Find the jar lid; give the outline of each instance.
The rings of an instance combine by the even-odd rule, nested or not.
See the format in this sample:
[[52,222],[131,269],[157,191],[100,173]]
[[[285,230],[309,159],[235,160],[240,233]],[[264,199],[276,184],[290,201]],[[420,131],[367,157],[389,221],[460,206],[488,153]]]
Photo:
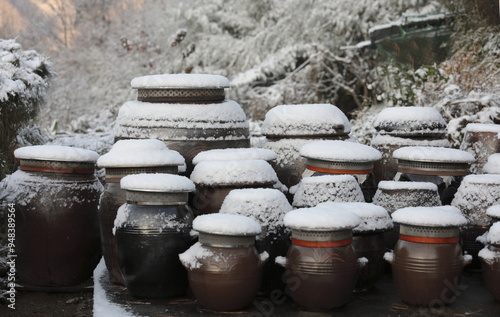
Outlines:
[[431,147],[416,146],[412,147],[405,147],[398,149],[393,153],[393,157],[399,160],[411,161],[428,162],[451,163],[472,163],[476,160],[473,155],[465,151],[455,149],[440,147]]
[[491,217],[500,219],[500,205],[493,205],[486,210],[486,214]]
[[320,140],[311,142],[304,145],[300,148],[300,155],[307,158],[329,161],[346,162],[371,162],[379,160],[382,158],[381,153],[377,150],[370,146],[348,141],[330,140]]
[[308,231],[334,231],[350,229],[358,226],[361,222],[360,217],[353,213],[337,207],[316,207],[295,209],[287,213],[284,219],[284,224],[292,229]]
[[436,109],[429,107],[390,107],[382,110],[377,116],[374,123],[375,129],[381,134],[385,134],[403,136],[427,136],[444,136],[446,132],[446,123],[442,116]]
[[257,235],[261,233],[261,227],[259,223],[251,218],[240,215],[215,213],[211,214],[201,215],[195,218],[193,222],[193,228],[195,231],[212,234],[234,236],[246,236]]
[[229,148],[225,149],[214,149],[206,151],[202,151],[195,156],[192,161],[194,165],[195,165],[202,161],[217,161],[240,160],[261,160],[270,161],[275,160],[277,156],[276,152],[268,149],[256,148]]
[[191,192],[195,190],[195,184],[186,177],[178,175],[168,174],[137,174],[135,175],[128,175],[121,179],[120,184],[122,189],[130,191],[153,192]]
[[439,147],[450,147],[450,142],[446,139],[435,139],[417,138],[401,137],[383,134],[376,134],[371,141],[371,145],[377,147],[381,147],[389,145],[400,147],[413,146]]
[[131,82],[132,89],[147,89],[170,88],[215,88],[213,89],[222,88],[228,88],[230,85],[228,79],[225,77],[217,75],[205,74],[159,74],[155,75],[151,75],[134,78]]
[[469,123],[465,128],[465,132],[484,132],[499,133],[500,131],[500,124],[496,124],[478,123]]
[[458,208],[450,206],[438,206],[434,207],[408,207],[396,210],[392,215],[393,221],[401,224],[414,226],[433,227],[456,227],[465,225],[468,223],[467,219],[463,216],[461,211]]
[[500,153],[489,155],[487,163],[485,164],[483,168],[483,172],[486,174],[500,174]]
[[487,235],[486,239],[489,244],[493,244],[498,245],[500,244],[500,222],[495,222],[490,228]]
[[464,177],[461,183],[460,187],[466,188],[467,186],[474,185],[500,185],[500,175],[496,174],[472,174]]
[[381,190],[420,190],[433,191],[437,192],[438,190],[437,185],[433,183],[429,182],[416,182],[396,181],[380,181],[378,184],[378,188]]
[[95,163],[99,156],[96,152],[90,150],[73,147],[57,145],[37,145],[35,146],[28,146],[16,149],[14,152],[15,158],[23,160],[32,160],[51,161],[70,162]]
[[269,137],[274,136],[321,136],[342,135],[347,134],[351,131],[351,127],[349,121],[343,112],[338,108],[331,104],[298,104],[296,105],[279,105],[269,110],[266,114],[261,130],[262,134]]

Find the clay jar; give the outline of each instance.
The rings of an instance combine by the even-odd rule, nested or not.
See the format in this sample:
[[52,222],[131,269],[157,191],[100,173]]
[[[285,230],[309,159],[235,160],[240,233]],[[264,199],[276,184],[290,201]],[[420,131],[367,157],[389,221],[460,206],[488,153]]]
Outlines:
[[204,307],[216,311],[231,311],[243,308],[251,303],[257,294],[262,281],[262,266],[268,257],[267,253],[259,255],[255,247],[255,236],[261,233],[260,225],[250,218],[238,215],[222,214],[199,215],[193,222],[193,229],[199,232],[199,241],[188,250],[179,256],[188,273],[190,287],[197,299]]
[[155,139],[143,140],[121,140],[116,142],[108,153],[102,156],[97,161],[98,168],[105,168],[105,181],[104,191],[100,198],[99,213],[102,252],[109,275],[110,281],[115,284],[124,284],[123,278],[119,269],[116,253],[116,248],[115,237],[112,231],[118,208],[126,202],[126,197],[125,190],[120,188],[120,181],[124,176],[143,173],[164,173],[177,174],[180,166],[184,165],[184,160],[180,154],[174,151],[169,150],[163,142]]
[[194,184],[187,178],[179,175],[161,174],[138,174],[124,177],[120,182],[122,189],[126,190],[127,203],[119,208],[115,222],[115,231],[118,263],[126,286],[131,295],[137,297],[168,297],[184,295],[188,287],[188,283],[186,273],[178,259],[178,255],[188,249],[192,244],[193,239],[190,234],[193,216],[192,212],[187,204],[189,192],[194,191]]
[[285,272],[283,267],[275,265],[274,261],[277,256],[285,256],[290,246],[290,230],[283,225],[283,218],[292,208],[285,195],[277,189],[237,189],[229,192],[220,209],[220,213],[241,215],[249,217],[257,221],[262,226],[262,232],[258,237],[256,243],[256,248],[259,253],[266,251],[269,255],[269,259],[263,267],[263,281],[260,291],[263,295],[268,296],[274,292],[281,291],[284,295],[284,290],[286,285],[283,280],[283,276]]
[[5,179],[8,202],[14,203],[16,240],[15,245],[17,280],[21,284],[48,287],[60,287],[76,285],[82,283],[91,277],[92,273],[100,258],[99,224],[97,210],[102,186],[96,177],[94,166],[99,154],[92,151],[70,147],[51,145],[23,147],[13,153],[20,162],[20,169]]
[[471,171],[474,175],[480,173],[487,162],[489,156],[495,153],[500,153],[500,143],[498,138],[498,134],[500,131],[500,125],[494,124],[488,124],[468,123],[465,129],[464,137],[460,146],[461,150],[471,153],[475,157],[476,161],[471,164]]
[[280,182],[289,188],[297,184],[301,179],[306,166],[305,158],[300,157],[299,152],[301,146],[312,141],[319,140],[343,140],[348,139],[351,128],[349,121],[343,112],[335,106],[330,104],[299,104],[295,105],[279,105],[269,110],[266,114],[261,131],[265,138],[258,146],[259,147],[272,150],[277,153],[278,157],[274,166]]
[[196,190],[193,196],[193,205],[196,215],[215,213],[219,212],[224,199],[231,190],[245,188],[272,188],[279,182],[276,173],[270,164],[263,160],[230,160],[228,161],[201,161],[196,165],[190,178],[196,185]]
[[462,250],[459,244],[459,226],[466,224],[467,220],[463,217],[458,209],[449,206],[447,207],[409,207],[398,210],[392,214],[393,221],[400,224],[400,238],[396,245],[393,253],[386,253],[384,257],[392,266],[394,282],[399,296],[407,304],[423,306],[442,305],[451,304],[449,299],[454,297],[461,278],[463,267],[473,259],[470,255],[462,256]]
[[479,252],[479,257],[482,263],[482,274],[484,282],[486,286],[497,302],[500,302],[500,230],[500,223],[495,223],[489,230],[487,237],[487,241],[488,245]]
[[352,229],[360,224],[360,218],[353,213],[341,209],[326,207],[315,207],[311,208],[303,208],[290,211],[284,218],[285,225],[292,229],[292,244],[285,258],[277,257],[276,262],[286,267],[286,278],[292,298],[300,305],[309,310],[326,310],[345,305],[350,299],[355,286],[359,266],[356,254],[352,245]]
[[373,172],[374,162],[380,160],[382,156],[379,151],[369,146],[349,141],[316,141],[304,145],[300,149],[300,155],[306,159],[306,168],[302,176],[304,177],[333,174],[345,174],[355,176],[364,194],[365,201],[371,202],[376,189],[376,185],[373,176]]

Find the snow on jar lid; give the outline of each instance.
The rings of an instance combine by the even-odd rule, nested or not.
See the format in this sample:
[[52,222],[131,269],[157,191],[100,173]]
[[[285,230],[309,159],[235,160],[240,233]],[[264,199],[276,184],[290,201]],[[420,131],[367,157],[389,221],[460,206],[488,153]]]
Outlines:
[[269,163],[263,160],[233,160],[229,161],[202,161],[197,164],[190,175],[190,179],[196,184],[209,186],[218,185],[216,186],[224,185],[253,184],[257,183],[264,184],[274,184],[278,182],[277,174]]
[[494,206],[490,206],[486,211],[486,214],[491,217],[494,218],[500,219],[500,205],[492,205]]
[[370,203],[358,202],[325,202],[317,205],[317,207],[334,207],[346,210],[354,213],[360,217],[361,223],[353,229],[353,233],[362,233],[380,231],[385,231],[393,227],[393,222],[389,214],[385,208]]
[[334,231],[350,229],[357,227],[361,222],[360,217],[349,211],[336,207],[323,207],[315,206],[317,207],[295,209],[287,213],[284,218],[285,226],[292,228],[290,229],[309,231],[307,230],[320,231]]
[[432,134],[436,133],[444,135],[446,131],[446,123],[440,113],[436,109],[429,107],[392,107],[383,109],[378,115],[374,123],[375,129],[382,134],[393,134],[397,135],[402,134]]
[[297,105],[279,105],[269,110],[266,114],[261,130],[262,134],[266,136],[313,136],[345,135],[349,133],[351,129],[349,121],[343,112],[338,108],[331,104],[299,104]]
[[493,244],[498,245],[500,244],[500,222],[496,222],[498,223],[494,223],[490,228],[486,237],[486,239],[489,244]]
[[440,147],[426,147],[417,146],[413,147],[405,147],[398,149],[393,153],[393,157],[399,160],[416,161],[434,162],[453,163],[472,163],[476,160],[473,155],[465,151],[455,149]]
[[349,141],[329,140],[324,140],[320,141],[316,141],[305,144],[300,149],[301,156],[308,158],[330,161],[350,162],[370,162],[380,160],[382,157],[381,153],[377,150],[369,146]]
[[500,131],[500,125],[498,124],[477,123],[476,123],[468,123],[465,129],[465,132],[486,132],[499,133]]
[[51,161],[72,162],[95,163],[99,156],[96,152],[90,150],[73,147],[57,145],[37,145],[35,146],[29,146],[16,149],[14,152],[15,158],[23,160],[40,160]]
[[195,218],[193,222],[193,230],[200,232],[220,235],[243,236],[257,235],[261,233],[261,225],[256,221],[248,217],[240,215],[215,213],[213,214],[201,215]]
[[487,163],[485,164],[483,168],[483,172],[487,174],[500,174],[500,153],[489,155]]
[[467,219],[462,214],[458,208],[450,206],[446,206],[446,208],[440,206],[436,207],[408,207],[396,210],[392,215],[393,222],[413,226],[436,227],[449,227],[453,226],[455,227],[462,226],[467,224]]
[[129,175],[122,178],[120,182],[121,189],[132,191],[157,192],[191,192],[195,190],[195,186],[193,182],[186,177],[172,174],[138,174],[134,175]]
[[409,146],[417,146],[440,147],[450,147],[450,142],[446,139],[433,139],[417,138],[415,139],[395,136],[383,134],[376,134],[373,138],[371,142],[371,146],[376,146],[395,145],[400,147]]
[[151,75],[134,78],[131,82],[132,89],[150,89],[173,88],[228,88],[230,85],[228,79],[225,77],[217,75],[205,74],[159,74],[155,75]]
[[180,166],[185,164],[185,160],[177,151],[169,150],[165,144],[161,141],[156,139],[145,139],[141,140],[120,140],[116,142],[108,153],[103,155],[96,161],[99,168],[120,167],[136,167],[159,166],[173,165]]
[[382,190],[398,190],[402,189],[411,190],[420,190],[437,191],[438,189],[436,184],[429,182],[420,182],[386,181],[380,181],[378,185],[378,188]]
[[461,183],[460,187],[465,187],[469,185],[500,185],[500,175],[494,174],[472,174],[464,177]]
[[276,152],[268,149],[254,148],[228,148],[226,149],[215,149],[201,152],[196,155],[193,159],[193,164],[197,164],[202,161],[217,161],[240,160],[261,160],[270,161],[275,160],[277,156]]

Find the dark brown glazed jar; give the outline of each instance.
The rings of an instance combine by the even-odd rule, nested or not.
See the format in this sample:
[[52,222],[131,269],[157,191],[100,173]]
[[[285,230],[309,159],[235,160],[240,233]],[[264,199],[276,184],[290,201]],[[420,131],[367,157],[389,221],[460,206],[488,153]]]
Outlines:
[[500,279],[500,224],[498,223],[493,224],[488,233],[487,240],[488,245],[479,252],[479,257],[481,261],[482,267],[482,272],[483,280],[486,286],[497,302],[500,302],[500,283],[498,282]]
[[490,155],[500,152],[500,142],[497,134],[500,132],[500,125],[496,124],[487,124],[469,123],[465,129],[464,137],[460,146],[461,150],[471,153],[476,158],[475,162],[471,164],[471,173],[476,174],[480,173],[487,162]]
[[102,251],[106,266],[108,270],[110,281],[115,284],[125,285],[120,271],[116,255],[116,248],[115,237],[112,231],[118,208],[126,202],[126,191],[120,188],[120,180],[127,175],[146,173],[162,173],[177,174],[179,167],[184,164],[184,160],[180,154],[174,151],[169,150],[162,141],[151,139],[145,140],[123,140],[117,141],[110,151],[98,159],[97,164],[99,168],[105,168],[105,180],[104,191],[101,196],[99,207],[99,215]]
[[150,298],[179,296],[185,294],[188,287],[187,276],[179,260],[178,255],[188,249],[193,244],[193,239],[190,233],[192,226],[193,213],[187,204],[189,192],[194,191],[194,184],[188,179],[182,176],[166,174],[138,174],[124,177],[121,181],[121,187],[126,190],[127,203],[119,208],[115,222],[115,229],[117,256],[119,266],[126,286],[132,296]]
[[240,309],[250,304],[256,296],[262,281],[262,267],[267,259],[267,252],[259,255],[255,247],[255,236],[260,233],[260,225],[250,218],[238,215],[219,214],[197,216],[193,224],[193,229],[199,232],[199,241],[188,250],[179,256],[188,273],[190,287],[199,302],[206,308],[216,311],[232,311]]
[[279,257],[275,260],[279,265],[284,265],[286,269],[285,277],[292,297],[298,304],[308,310],[327,310],[347,304],[351,297],[355,286],[359,265],[358,259],[352,244],[352,228],[360,224],[360,218],[353,213],[340,209],[325,207],[315,207],[298,209],[289,212],[285,217],[285,226],[292,228],[292,244],[285,258]]
[[15,205],[16,233],[15,249],[16,259],[16,270],[21,284],[48,287],[60,287],[76,285],[84,282],[90,277],[100,258],[100,247],[99,226],[97,210],[102,187],[95,175],[95,164],[98,154],[92,151],[62,146],[46,145],[20,148],[13,153],[20,161],[20,169],[6,179],[9,202]]
[[400,224],[400,238],[396,245],[393,253],[386,253],[384,257],[392,266],[394,282],[399,296],[407,304],[423,306],[430,306],[434,304],[451,304],[448,299],[453,297],[460,282],[463,267],[471,262],[472,258],[470,255],[463,255],[459,240],[459,226],[465,224],[466,220],[457,208],[429,207],[407,207],[393,213],[393,220]]

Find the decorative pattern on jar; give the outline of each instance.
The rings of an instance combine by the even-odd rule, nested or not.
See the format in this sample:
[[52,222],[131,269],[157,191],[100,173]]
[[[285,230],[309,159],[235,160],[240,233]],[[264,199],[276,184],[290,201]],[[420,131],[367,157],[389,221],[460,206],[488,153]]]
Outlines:
[[255,236],[261,233],[261,227],[257,222],[245,216],[226,214],[211,214],[199,216],[193,221],[193,229],[199,232],[199,240],[190,249],[183,253],[179,257],[188,272],[189,284],[198,301],[206,308],[216,311],[231,311],[243,308],[251,303],[257,294],[262,281],[262,267],[269,255],[265,252],[259,255],[255,247]]
[[486,286],[497,302],[500,302],[500,229],[500,223],[497,222],[492,225],[488,232],[486,240],[488,245],[480,251],[478,255],[482,263],[482,274],[484,282]]
[[374,176],[377,183],[383,180],[393,180],[398,170],[398,165],[397,161],[393,156],[394,151],[402,147],[413,146],[438,147],[449,147],[450,145],[446,137],[446,123],[440,114],[436,109],[429,107],[390,107],[382,110],[375,119],[374,124],[377,133],[372,140],[371,145],[382,153],[382,159],[374,163]]
[[131,83],[132,88],[138,89],[138,101],[128,101],[120,108],[114,130],[115,139],[133,139],[156,138],[164,142],[172,150],[178,151],[186,160],[187,169],[185,173],[188,177],[193,168],[191,161],[197,153],[211,149],[234,148],[244,148],[250,146],[249,135],[249,125],[244,112],[239,104],[234,101],[225,99],[224,89],[229,87],[229,81],[224,77],[215,75],[197,74],[164,74],[134,78]]
[[116,142],[108,153],[100,157],[97,161],[98,168],[105,168],[105,181],[104,191],[101,196],[99,206],[99,214],[102,252],[109,274],[110,281],[115,284],[124,284],[117,260],[115,237],[112,231],[118,208],[126,202],[126,192],[120,186],[120,180],[127,175],[146,173],[162,173],[177,174],[180,167],[185,164],[184,158],[178,152],[169,150],[163,142],[155,139],[145,139],[143,140],[121,140]]
[[286,279],[292,298],[300,305],[309,310],[326,310],[345,305],[351,298],[355,285],[359,267],[366,263],[366,258],[359,262],[352,244],[352,229],[360,224],[360,218],[352,212],[330,207],[315,207],[292,210],[284,218],[285,225],[292,229],[292,244],[285,258],[281,257],[276,257],[276,263],[286,267]]
[[256,241],[256,248],[259,253],[266,252],[269,254],[269,259],[263,267],[263,283],[260,289],[261,293],[266,296],[279,292],[284,295],[284,290],[286,285],[283,278],[285,272],[283,267],[275,265],[274,261],[277,256],[285,256],[290,246],[290,230],[284,226],[283,218],[292,208],[285,195],[277,189],[236,189],[229,192],[221,206],[220,213],[229,214],[237,214],[246,216],[257,221],[262,226],[262,232],[258,237]]
[[193,197],[193,205],[196,215],[214,213],[218,213],[225,198],[230,191],[234,189],[251,188],[272,188],[279,185],[276,173],[270,164],[263,160],[231,160],[229,161],[201,161],[195,167],[190,178],[196,185],[196,190]]
[[301,146],[312,141],[319,140],[343,140],[348,139],[351,128],[349,121],[343,112],[335,106],[330,104],[300,104],[296,105],[279,105],[269,110],[266,115],[261,130],[265,138],[258,147],[274,150],[278,156],[275,167],[280,182],[289,188],[295,185],[299,182],[306,167],[306,163],[305,159],[300,157],[299,153]]
[[383,256],[392,266],[393,279],[399,296],[404,302],[412,305],[429,306],[436,304],[451,304],[446,300],[455,295],[461,279],[463,267],[471,262],[472,258],[470,255],[463,255],[459,242],[459,227],[464,225],[468,222],[457,208],[449,206],[445,207],[409,207],[398,210],[392,214],[393,221],[400,224],[400,238],[396,245],[393,253],[387,253]]
[[139,174],[126,176],[120,182],[122,189],[126,190],[126,203],[119,208],[115,222],[114,233],[116,237],[116,244],[118,263],[126,286],[130,294],[137,297],[171,297],[185,294],[188,284],[186,273],[179,260],[178,255],[188,249],[193,244],[193,238],[190,233],[192,227],[193,213],[187,204],[189,192],[194,191],[194,184],[186,177],[168,174]]
[[16,270],[19,284],[47,287],[61,287],[77,285],[89,279],[100,258],[100,239],[99,235],[98,206],[102,186],[95,175],[95,162],[99,155],[92,151],[71,147],[52,145],[21,147],[14,152],[15,157],[20,160],[20,169],[5,179],[7,199],[15,203],[16,235]]
[[336,174],[353,175],[357,180],[362,190],[366,202],[371,202],[376,190],[376,185],[373,176],[374,161],[375,162],[381,159],[381,153],[377,150],[369,146],[349,141],[316,141],[303,145],[300,150],[300,155],[306,159],[306,168],[302,176],[303,177]]
[[475,157],[476,161],[471,164],[471,173],[476,174],[480,173],[487,162],[490,155],[500,152],[500,142],[498,138],[498,134],[500,131],[500,125],[496,124],[490,124],[468,123],[465,129],[464,136],[459,149],[470,153]]

